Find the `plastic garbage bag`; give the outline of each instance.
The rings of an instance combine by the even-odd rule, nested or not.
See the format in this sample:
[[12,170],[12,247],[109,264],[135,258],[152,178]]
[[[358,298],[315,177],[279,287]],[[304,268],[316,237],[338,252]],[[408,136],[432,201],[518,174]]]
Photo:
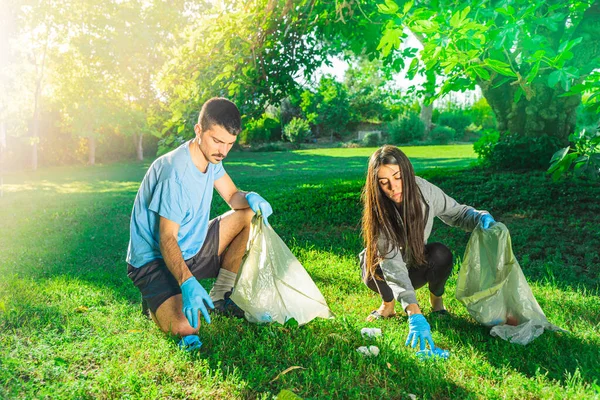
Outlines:
[[299,325],[305,324],[317,317],[326,318],[334,317],[321,293],[309,275],[285,244],[272,228],[264,224],[262,217],[256,216],[252,219],[250,238],[245,258],[239,271],[231,298],[245,313],[245,317],[248,321],[257,323],[278,322],[282,324],[291,319],[295,319]]
[[490,334],[514,343],[526,345],[542,334],[545,329],[554,331],[563,330],[548,322],[541,308],[537,302],[513,253],[510,235],[505,225],[501,223],[496,223],[484,231],[479,224],[471,235],[458,276],[456,292],[456,298],[465,305],[473,318],[483,325],[492,327]]

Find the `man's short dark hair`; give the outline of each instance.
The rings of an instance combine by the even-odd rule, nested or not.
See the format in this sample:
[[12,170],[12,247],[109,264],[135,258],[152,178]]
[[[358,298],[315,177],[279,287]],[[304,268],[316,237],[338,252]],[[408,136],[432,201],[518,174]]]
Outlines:
[[216,125],[220,126],[227,130],[231,135],[238,135],[241,131],[241,116],[238,108],[234,103],[224,98],[215,97],[210,99],[204,103],[200,112],[198,122],[202,131],[205,131]]

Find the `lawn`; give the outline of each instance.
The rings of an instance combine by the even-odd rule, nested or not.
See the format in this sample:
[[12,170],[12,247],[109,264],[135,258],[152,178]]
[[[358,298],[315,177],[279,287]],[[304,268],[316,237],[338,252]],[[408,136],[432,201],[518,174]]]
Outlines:
[[[232,153],[223,164],[241,189],[257,191],[271,202],[275,213],[269,221],[311,275],[337,317],[332,320],[316,320],[302,327],[260,326],[218,316],[201,330],[202,351],[192,355],[177,351],[174,339],[164,335],[140,313],[139,293],[126,276],[125,254],[129,237],[129,216],[136,192],[149,162],[49,169],[6,176],[0,212],[0,398],[250,398],[271,399],[285,388],[304,398],[424,398],[428,399],[497,398],[533,399],[600,398],[600,303],[599,296],[600,184],[551,183],[543,173],[490,173],[470,166],[476,158],[470,146],[405,147],[419,174],[429,179],[458,200],[489,211],[511,231],[514,251],[537,299],[549,320],[570,333],[545,333],[527,346],[514,345],[490,336],[489,329],[478,325],[454,297],[456,276],[469,234],[436,221],[431,239],[450,245],[455,255],[455,269],[447,287],[446,304],[453,316],[448,319],[430,319],[436,344],[451,351],[449,361],[422,362],[404,344],[408,329],[405,316],[369,324],[363,318],[380,303],[378,297],[360,283],[357,256],[362,247],[359,229],[361,209],[360,196],[368,157],[374,149],[334,149],[268,153]],[[367,326],[381,327],[384,336],[374,342],[382,351],[377,358],[364,357],[354,349],[371,342],[361,338],[360,329]],[[426,316],[430,312],[425,289],[417,292]],[[227,209],[220,198],[212,205],[215,216]],[[280,375],[282,371],[294,366],[301,367]]]

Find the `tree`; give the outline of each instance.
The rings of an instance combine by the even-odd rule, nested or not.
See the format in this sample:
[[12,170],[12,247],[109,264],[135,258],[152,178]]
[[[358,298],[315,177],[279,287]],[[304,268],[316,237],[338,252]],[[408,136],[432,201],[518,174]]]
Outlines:
[[596,1],[520,1],[512,2],[479,0],[468,2],[402,1],[387,0],[379,6],[380,12],[388,17],[379,47],[385,57],[397,52],[406,36],[403,29],[407,28],[424,37],[425,46],[419,54],[419,60],[411,62],[411,69],[432,72],[445,77],[445,83],[436,94],[435,98],[454,90],[471,89],[477,84],[481,87],[483,94],[495,113],[500,131],[534,137],[547,134],[565,143],[576,124],[576,110],[581,101],[581,93],[590,90],[598,94],[599,88],[592,72],[600,63],[600,4]]

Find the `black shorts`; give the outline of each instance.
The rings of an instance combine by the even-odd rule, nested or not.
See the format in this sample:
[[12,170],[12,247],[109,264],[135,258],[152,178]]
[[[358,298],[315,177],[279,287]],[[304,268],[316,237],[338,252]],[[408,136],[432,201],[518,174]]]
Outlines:
[[[138,268],[128,264],[128,276],[140,291],[150,310],[155,313],[159,306],[171,297],[181,293],[181,289],[176,280],[167,267],[163,259],[161,258],[152,261]],[[185,261],[190,271],[196,279],[216,278],[219,272],[220,266],[220,258],[218,254],[219,238],[220,216],[210,221],[206,237],[202,246],[198,253],[191,258]]]

